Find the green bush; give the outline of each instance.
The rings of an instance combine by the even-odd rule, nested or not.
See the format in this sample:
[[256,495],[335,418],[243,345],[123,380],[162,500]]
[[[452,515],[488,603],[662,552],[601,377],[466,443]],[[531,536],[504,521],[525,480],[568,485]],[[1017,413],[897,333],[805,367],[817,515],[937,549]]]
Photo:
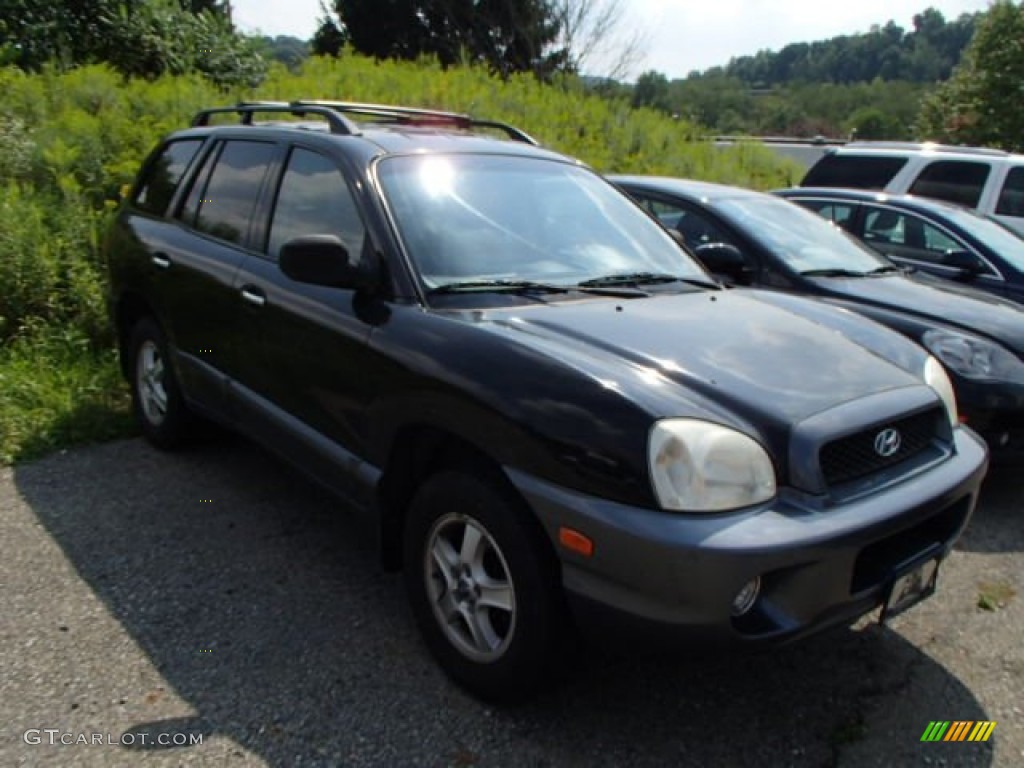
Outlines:
[[55,449],[76,443],[122,437],[132,433],[126,387],[121,380],[114,351],[110,348],[95,353],[85,335],[72,328],[40,325],[25,329],[19,338],[0,347],[0,464],[35,458]]

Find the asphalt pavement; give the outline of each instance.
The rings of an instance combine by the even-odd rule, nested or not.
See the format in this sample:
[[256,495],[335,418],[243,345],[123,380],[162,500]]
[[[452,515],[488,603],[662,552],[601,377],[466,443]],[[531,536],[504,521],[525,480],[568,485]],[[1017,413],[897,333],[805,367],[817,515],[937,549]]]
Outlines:
[[[426,654],[407,611],[400,577],[379,571],[369,534],[339,503],[273,457],[240,439],[224,439],[183,454],[162,454],[138,439],[85,447],[0,472],[0,766],[458,766],[1024,766],[1024,488],[1019,470],[991,474],[971,527],[941,571],[937,595],[884,626],[869,620],[772,653],[742,656],[645,657],[588,650],[561,687],[511,710],[483,705],[450,683]],[[989,742],[921,743],[930,721],[996,721]]]

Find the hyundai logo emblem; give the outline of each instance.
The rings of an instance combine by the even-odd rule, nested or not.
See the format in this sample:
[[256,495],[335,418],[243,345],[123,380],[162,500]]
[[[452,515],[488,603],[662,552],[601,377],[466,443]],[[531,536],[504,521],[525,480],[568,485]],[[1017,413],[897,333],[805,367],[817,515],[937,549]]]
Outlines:
[[901,436],[900,432],[892,428],[887,428],[878,433],[874,440],[874,449],[877,454],[884,458],[890,457],[897,453],[901,445]]

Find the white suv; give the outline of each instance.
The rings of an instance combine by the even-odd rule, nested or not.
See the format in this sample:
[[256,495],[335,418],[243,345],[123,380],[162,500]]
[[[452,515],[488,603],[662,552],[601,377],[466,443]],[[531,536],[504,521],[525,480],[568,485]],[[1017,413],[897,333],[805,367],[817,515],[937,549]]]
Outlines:
[[805,175],[800,186],[876,189],[895,194],[907,193],[957,203],[994,217],[1024,236],[1024,156],[991,149],[950,146],[928,143],[878,142],[853,142],[841,147],[828,150]]

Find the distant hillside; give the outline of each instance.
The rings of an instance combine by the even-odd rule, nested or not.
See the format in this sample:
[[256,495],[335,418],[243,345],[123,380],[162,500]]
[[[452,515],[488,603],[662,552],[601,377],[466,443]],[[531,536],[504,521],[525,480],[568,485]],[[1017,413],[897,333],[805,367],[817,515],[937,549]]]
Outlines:
[[764,50],[753,56],[734,58],[727,64],[671,81],[662,73],[651,71],[639,76],[629,98],[634,107],[647,107],[683,117],[721,134],[774,135],[809,137],[820,135],[833,138],[912,139],[922,98],[940,82],[949,77],[984,13],[964,14],[950,23],[933,7],[913,17],[913,30],[907,31],[891,21],[866,33],[840,36],[818,42],[789,44],[777,52]]
[[906,30],[890,20],[885,26],[874,26],[868,33],[840,36],[818,42],[789,44],[777,52],[764,50],[755,55],[735,58],[723,67],[717,67],[703,74],[734,77],[754,87],[767,87],[797,82],[834,83],[846,84],[871,81],[875,79],[930,83],[947,79],[973,33],[978,14],[965,14],[948,23],[940,11],[930,8],[913,17],[913,30]]

